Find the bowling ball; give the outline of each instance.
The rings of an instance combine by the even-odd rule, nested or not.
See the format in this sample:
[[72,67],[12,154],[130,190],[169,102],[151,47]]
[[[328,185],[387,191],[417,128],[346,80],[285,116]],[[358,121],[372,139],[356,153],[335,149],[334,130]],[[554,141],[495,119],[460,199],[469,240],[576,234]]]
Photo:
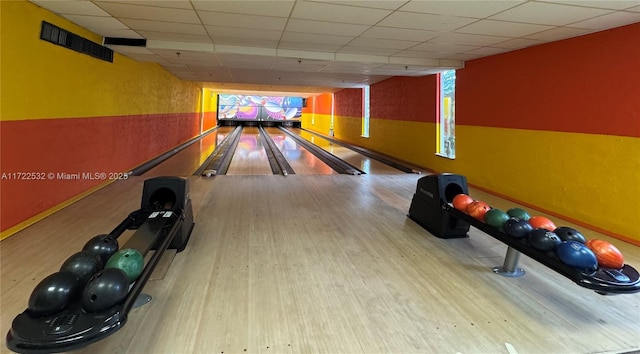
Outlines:
[[112,255],[118,251],[119,247],[117,240],[113,237],[109,235],[98,235],[89,240],[84,246],[83,249],[84,250],[92,252],[99,255],[104,265]]
[[613,245],[607,241],[595,239],[587,240],[585,245],[595,254],[599,265],[606,268],[621,269],[624,265],[624,258],[621,252]]
[[467,208],[467,212],[468,214],[476,219],[484,222],[485,221],[484,217],[485,215],[491,208],[487,203],[480,201],[473,201],[473,202],[469,204]]
[[508,210],[507,209],[507,213],[510,217],[514,217],[522,220],[527,221],[530,219],[530,215],[524,210],[520,208],[512,208]]
[[76,274],[80,279],[83,286],[87,283],[91,276],[101,270],[103,265],[101,258],[95,253],[88,251],[81,251],[70,256],[63,264],[60,269],[60,271],[67,271]]
[[546,229],[542,229],[538,228],[533,230],[529,233],[527,238],[530,245],[534,248],[539,250],[546,251],[555,250],[562,241],[555,233]]
[[492,209],[487,211],[484,217],[487,224],[496,228],[500,230],[502,229],[505,222],[509,219],[509,215],[505,212],[499,209]]
[[105,268],[115,268],[123,270],[127,275],[130,282],[135,281],[142,272],[144,265],[144,258],[140,252],[136,249],[129,248],[118,251],[110,257],[105,266]]
[[556,225],[549,219],[545,217],[539,216],[532,216],[528,221],[532,226],[534,229],[537,228],[541,228],[549,230],[554,230],[556,229]]
[[570,266],[581,270],[594,271],[598,268],[598,263],[596,255],[585,245],[576,241],[563,241],[556,249],[557,254],[561,261]]
[[54,273],[48,276],[37,285],[32,292],[28,301],[28,312],[35,316],[46,316],[54,314],[61,311],[78,298],[82,291],[82,285],[79,277],[71,272],[62,271]]
[[560,237],[562,241],[576,241],[581,243],[585,243],[586,242],[586,238],[578,231],[572,228],[564,226],[562,226],[555,229],[554,232]]
[[520,219],[512,217],[510,218],[504,223],[503,228],[506,234],[513,237],[518,238],[522,238],[528,235],[533,229],[531,225],[527,221]]
[[125,272],[116,268],[106,268],[92,276],[82,292],[81,298],[82,306],[86,312],[101,312],[123,302],[128,293],[130,283]]
[[473,202],[473,198],[465,194],[457,194],[453,199],[452,203],[455,209],[456,209],[462,212],[466,213],[467,207]]

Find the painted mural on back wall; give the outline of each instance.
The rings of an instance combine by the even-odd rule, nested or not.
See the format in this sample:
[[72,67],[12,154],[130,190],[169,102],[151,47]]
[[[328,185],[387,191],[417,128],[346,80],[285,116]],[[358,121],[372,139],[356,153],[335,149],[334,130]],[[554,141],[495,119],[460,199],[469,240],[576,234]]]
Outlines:
[[277,96],[240,95],[228,94],[220,94],[218,97],[219,110],[218,108],[218,119],[232,119],[255,120],[290,120],[301,119],[303,103],[302,97]]

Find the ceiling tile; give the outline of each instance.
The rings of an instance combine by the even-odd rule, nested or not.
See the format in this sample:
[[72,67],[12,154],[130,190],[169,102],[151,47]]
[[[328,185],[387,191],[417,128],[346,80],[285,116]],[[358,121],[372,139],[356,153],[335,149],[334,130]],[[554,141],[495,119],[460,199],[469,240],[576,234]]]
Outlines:
[[172,23],[146,20],[124,19],[122,21],[132,29],[138,31],[149,31],[169,33],[188,34],[199,36],[206,36],[208,35],[203,25],[195,24]]
[[438,59],[448,57],[452,55],[452,53],[446,52],[431,52],[425,51],[409,50],[405,50],[394,54],[394,56],[414,58],[429,58]]
[[265,16],[280,17],[288,17],[295,2],[295,1],[272,0],[266,1],[254,1],[248,0],[236,1],[222,1],[218,0],[214,1],[208,0],[193,0],[192,2],[195,9],[199,10],[228,13]]
[[354,38],[350,36],[343,36],[327,35],[307,33],[297,33],[285,32],[283,35],[281,40],[285,42],[307,42],[317,44],[323,44],[344,45],[351,41]]
[[429,40],[429,42],[436,43],[442,43],[462,45],[484,46],[502,42],[506,40],[511,39],[511,37],[493,36],[478,35],[472,34],[456,33],[450,32],[448,33],[443,33],[435,38]]
[[280,41],[278,45],[278,49],[298,50],[313,51],[324,51],[333,53],[343,46],[339,44],[322,44],[306,42],[296,42]]
[[195,35],[191,34],[171,33],[141,30],[137,32],[148,40],[173,41],[187,42],[202,43],[212,43],[212,42],[208,35]]
[[75,0],[71,1],[61,1],[39,0],[32,0],[32,2],[37,4],[42,7],[59,14],[70,15],[103,16],[110,16],[109,14],[94,4],[88,1],[79,1]]
[[[107,2],[125,2],[129,4],[148,6],[161,7],[171,8],[186,9],[193,9],[189,0],[99,0],[94,2],[98,3]],[[44,0],[49,1],[51,0]]]
[[134,19],[159,21],[185,23],[200,23],[200,21],[194,10],[190,9],[178,9],[159,7],[137,5],[120,3],[100,2],[99,6],[115,17]]
[[366,30],[371,26],[363,25],[318,21],[294,19],[290,19],[287,23],[285,31],[289,32],[312,33],[351,36],[357,36]]
[[560,40],[564,39],[578,36],[586,34],[592,31],[591,30],[579,28],[565,27],[557,27],[555,28],[526,36],[528,38],[547,42]]
[[373,38],[395,40],[405,40],[422,42],[436,37],[440,34],[439,32],[410,29],[386,27],[374,26],[369,29],[359,36],[363,38]]
[[229,45],[240,46],[260,48],[267,48],[276,49],[278,46],[278,40],[270,40],[258,39],[246,38],[224,37],[217,37],[213,39],[214,44]]
[[145,37],[132,30],[124,29],[100,29],[99,32],[102,36],[107,37],[117,38],[140,39],[144,39]]
[[416,13],[404,12],[395,12],[378,23],[379,26],[425,30],[445,32],[451,31],[476,21],[475,19],[437,15]]
[[353,46],[349,45],[341,48],[336,52],[341,53],[365,54],[370,55],[381,55],[388,56],[397,53],[400,49],[390,48],[383,48],[361,47]]
[[124,54],[137,54],[154,55],[155,57],[155,53],[152,52],[148,49],[144,47],[134,46],[109,45],[105,46],[117,52]]
[[449,54],[441,58],[445,59],[449,59],[465,61],[476,59],[482,57],[482,55],[478,54],[462,53],[458,53],[460,54]]
[[78,25],[93,31],[112,30],[122,30],[129,29],[128,27],[117,19],[112,17],[100,17],[77,15],[65,15],[64,17],[68,19]]
[[493,16],[488,19],[536,24],[553,25],[566,25],[575,22],[603,15],[610,12],[609,10],[581,7],[548,3],[532,2],[528,2]]
[[478,48],[481,46],[458,45],[454,44],[440,43],[425,42],[427,43],[422,43],[415,46],[410,49],[413,50],[431,52],[460,53],[467,52]]
[[518,49],[536,45],[543,43],[540,40],[524,38],[517,38],[515,39],[509,40],[496,44],[491,45],[491,47],[510,49]]
[[638,5],[638,0],[572,0],[537,0],[541,2],[554,3],[568,5],[606,9],[619,10],[626,9]]
[[387,10],[330,4],[326,3],[307,2],[297,1],[290,18],[314,20],[369,25],[373,25],[391,13],[391,11]]
[[457,30],[458,33],[463,33],[498,36],[513,37],[518,37],[525,36],[553,28],[552,26],[510,22],[491,20],[481,20]]
[[287,61],[278,60],[273,66],[273,70],[284,71],[289,71],[312,72],[317,72],[319,71],[328,65],[326,62],[314,62],[308,63],[305,61],[301,61],[300,63],[296,62],[291,59],[291,61],[287,60]]
[[505,1],[480,1],[476,0],[438,1],[413,0],[408,3],[399,9],[400,11],[415,12],[434,14],[475,18],[482,19],[513,7],[525,2],[523,1],[515,1],[511,0]]
[[396,49],[400,50],[409,48],[421,43],[416,41],[392,40],[384,39],[368,38],[364,38],[360,37],[355,39],[348,44],[351,46],[359,47],[380,48],[387,48]]
[[222,13],[218,12],[199,11],[198,13],[201,19],[203,24],[208,25],[232,27],[247,28],[282,31],[286,23],[286,18],[270,17],[264,16],[246,15]]
[[488,47],[485,47],[477,49],[464,54],[477,54],[481,56],[486,56],[499,54],[504,53],[509,51],[509,49],[502,48]]
[[213,40],[217,38],[223,37],[228,38],[247,38],[259,40],[272,40],[276,41],[280,39],[281,35],[281,31],[265,30],[260,30],[243,28],[233,27],[215,26],[211,26],[207,25],[205,27],[207,31]]
[[602,30],[620,26],[637,22],[640,22],[640,13],[621,11],[612,13],[584,21],[578,22],[571,24],[572,27],[586,28],[594,30]]
[[346,3],[353,6],[372,8],[392,10],[395,10],[399,8],[408,1],[404,0],[367,0],[357,0],[353,1],[339,0],[312,0],[310,1],[321,3],[330,3],[342,5]]

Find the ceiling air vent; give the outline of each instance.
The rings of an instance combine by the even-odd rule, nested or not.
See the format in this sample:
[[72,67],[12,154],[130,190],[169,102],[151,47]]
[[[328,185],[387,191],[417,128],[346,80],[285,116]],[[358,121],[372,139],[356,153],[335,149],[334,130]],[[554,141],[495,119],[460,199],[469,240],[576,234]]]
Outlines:
[[42,23],[40,37],[41,39],[73,50],[109,62],[113,62],[113,51],[110,49],[94,42],[44,21]]
[[146,45],[146,39],[140,39],[122,38],[106,37],[105,36],[103,45],[111,45],[128,46],[145,47]]

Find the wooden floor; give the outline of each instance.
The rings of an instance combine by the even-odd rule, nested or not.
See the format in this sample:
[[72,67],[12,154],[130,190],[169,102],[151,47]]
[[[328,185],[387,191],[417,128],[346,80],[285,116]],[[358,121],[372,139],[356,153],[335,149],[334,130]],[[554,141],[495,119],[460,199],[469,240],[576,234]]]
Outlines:
[[[153,302],[131,311],[128,322],[119,332],[80,351],[88,353],[532,353],[584,353],[623,352],[640,349],[640,295],[602,296],[580,287],[523,255],[519,263],[528,273],[522,278],[497,277],[490,268],[501,264],[507,247],[473,228],[468,239],[443,240],[433,237],[406,216],[419,174],[392,175],[242,176],[190,177],[195,227],[188,247],[176,255],[167,271],[148,282],[143,291],[153,296]],[[0,243],[1,265],[1,333],[5,336],[14,317],[26,308],[29,295],[38,282],[59,268],[63,261],[94,235],[111,231],[129,212],[139,208],[144,176],[114,183]],[[612,241],[624,252],[628,263],[640,268],[640,249],[619,241]],[[503,209],[516,205],[474,190],[471,195]],[[608,238],[583,229],[588,238]],[[555,219],[560,225],[572,225]],[[9,352],[4,343],[1,352]]]

